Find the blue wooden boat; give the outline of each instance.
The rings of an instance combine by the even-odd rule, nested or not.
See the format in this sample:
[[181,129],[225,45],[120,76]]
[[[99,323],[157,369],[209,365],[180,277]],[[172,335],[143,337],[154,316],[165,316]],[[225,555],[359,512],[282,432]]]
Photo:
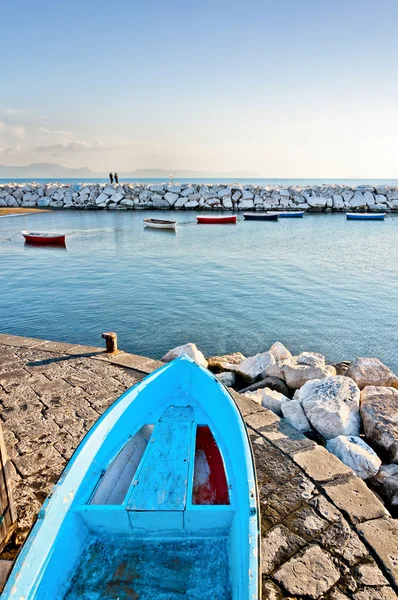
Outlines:
[[278,213],[266,212],[260,213],[262,212],[257,212],[259,213],[243,213],[243,216],[245,220],[259,220],[264,221],[264,220],[268,221],[272,220],[273,221],[277,221],[278,219]]
[[281,211],[277,212],[278,216],[281,218],[302,218],[304,215],[305,211],[303,210],[301,211]]
[[41,511],[37,521],[18,558],[1,597],[10,600],[98,600],[102,599],[177,600],[257,600],[259,596],[259,519],[255,476],[250,444],[243,421],[232,398],[213,375],[183,356],[162,367],[122,395],[97,422],[83,440]]
[[385,216],[386,213],[346,213],[346,216],[348,220],[384,220]]

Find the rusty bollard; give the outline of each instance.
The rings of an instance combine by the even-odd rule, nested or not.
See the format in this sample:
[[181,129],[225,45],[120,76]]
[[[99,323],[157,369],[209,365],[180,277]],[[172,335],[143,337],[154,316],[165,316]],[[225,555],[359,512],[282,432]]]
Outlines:
[[102,334],[102,338],[105,339],[106,343],[106,352],[109,353],[113,353],[117,352],[117,334],[114,332],[105,332],[103,333]]

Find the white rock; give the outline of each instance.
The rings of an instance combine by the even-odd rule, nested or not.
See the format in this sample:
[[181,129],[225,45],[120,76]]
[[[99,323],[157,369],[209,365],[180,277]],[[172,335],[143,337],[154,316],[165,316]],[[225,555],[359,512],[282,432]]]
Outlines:
[[333,196],[333,207],[336,209],[340,209],[344,208],[345,205],[344,202],[342,195],[338,194],[334,195]]
[[350,201],[350,204],[352,208],[362,208],[366,206],[367,204],[366,200],[364,196],[361,192],[357,191],[356,191],[353,197]]
[[179,209],[177,208],[182,208],[185,204],[187,202],[187,198],[185,197],[180,197],[175,201],[174,206],[174,208]]
[[234,206],[233,205],[232,201],[230,197],[225,197],[222,199],[222,203],[225,209],[230,209]]
[[369,206],[375,204],[375,199],[373,193],[369,191],[365,191],[364,194],[364,198],[366,202],[367,206]]
[[193,187],[188,187],[182,191],[181,194],[185,198],[196,192],[195,188]]
[[343,198],[345,202],[349,202],[354,195],[354,193],[353,191],[349,189],[345,189],[342,193]]
[[177,200],[178,200],[179,196],[178,194],[170,192],[167,192],[164,197],[170,205],[174,205]]
[[281,376],[280,370],[273,355],[269,352],[261,353],[254,356],[249,357],[243,361],[239,365],[235,365],[229,370],[235,370],[245,381],[254,382],[260,375],[267,376]]
[[222,198],[229,197],[231,194],[231,189],[230,187],[226,187],[221,189],[218,191],[218,197],[222,199]]
[[135,202],[133,200],[124,198],[120,203],[121,205],[126,206],[134,207]]
[[49,206],[51,201],[49,197],[41,197],[37,202],[37,206],[40,207],[45,207]]
[[288,422],[302,433],[306,433],[310,431],[311,427],[309,422],[299,401],[297,400],[288,400],[281,405],[282,415]]
[[278,341],[273,344],[269,350],[269,351],[274,357],[276,361],[284,360],[292,357],[290,351],[286,349],[286,347],[280,342]]
[[224,372],[216,375],[217,379],[226,386],[229,387],[233,386],[236,378],[235,373],[231,372]]
[[307,198],[307,203],[313,208],[324,208],[326,205],[326,199],[322,197],[318,196],[311,196]]
[[267,408],[279,416],[282,416],[282,407],[285,402],[289,402],[288,398],[282,394],[267,387],[256,391],[262,392],[261,396],[261,405],[265,408]]
[[199,202],[196,200],[190,200],[186,202],[184,206],[185,209],[194,209],[198,207],[199,206]]
[[334,367],[326,365],[324,357],[317,353],[304,352],[299,355],[292,357],[282,361],[279,365],[284,378],[288,386],[294,389],[298,389],[308,381],[314,379],[318,379],[336,374],[336,371]]
[[254,196],[253,192],[247,190],[243,190],[242,193],[242,199],[245,200],[249,200],[254,198]]
[[236,190],[232,196],[232,200],[235,202],[239,201],[242,196],[242,195],[241,191],[237,190],[237,192]]
[[242,395],[249,399],[258,404],[261,405],[262,398],[263,394],[262,395],[263,390],[261,388],[260,390],[250,391],[246,392]]
[[327,441],[326,446],[327,450],[339,458],[342,462],[353,470],[358,476],[364,480],[374,476],[379,470],[382,463],[380,459],[370,446],[363,441],[359,436],[347,436],[341,435]]
[[387,199],[386,196],[380,194],[376,194],[378,195],[375,195],[375,203],[381,204],[385,204],[387,203]]
[[111,196],[111,199],[113,203],[117,203],[121,201],[125,196],[125,195],[126,194],[117,192]]
[[323,379],[315,379],[304,384],[299,391],[298,398],[311,425],[326,439],[331,439],[341,435],[359,435],[360,423],[359,407],[360,393],[358,386],[352,379],[342,376],[330,376]]
[[108,196],[112,196],[117,191],[113,188],[108,186],[103,189],[102,193]]
[[101,204],[110,200],[110,197],[106,194],[105,193],[101,193],[96,199],[94,203],[98,205]]
[[207,368],[208,363],[203,354],[197,347],[194,343],[189,343],[176,347],[170,350],[160,359],[164,362],[169,362],[182,355],[186,355],[194,360],[198,364],[203,366]]
[[154,196],[152,197],[153,203],[153,207],[157,209],[166,209],[170,208],[170,205],[167,200],[163,198],[160,196],[156,197]]
[[6,199],[0,198],[0,206],[3,207],[7,206],[7,204],[5,200]]
[[181,186],[168,186],[167,189],[168,191],[176,194],[180,194],[181,192]]
[[157,184],[150,186],[149,189],[152,192],[163,192],[164,190],[164,185],[158,184]]
[[241,200],[239,203],[239,209],[241,210],[245,210],[254,208],[254,201],[251,199],[247,199],[245,200]]

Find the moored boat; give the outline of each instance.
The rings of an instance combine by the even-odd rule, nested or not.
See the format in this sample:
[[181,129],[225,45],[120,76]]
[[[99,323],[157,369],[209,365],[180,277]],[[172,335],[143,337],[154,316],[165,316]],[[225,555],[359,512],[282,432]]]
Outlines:
[[197,216],[197,220],[198,224],[221,224],[236,223],[237,217],[236,219],[236,215],[232,215],[230,216]]
[[148,227],[158,229],[163,229],[176,230],[177,221],[168,220],[152,219],[147,218],[143,220],[145,226]]
[[278,220],[279,215],[276,213],[268,212],[262,213],[258,212],[260,213],[243,213],[243,216],[245,220],[253,220],[270,221],[270,220],[274,221]]
[[301,211],[277,211],[278,216],[281,218],[302,218],[304,215],[305,211],[303,210]]
[[385,216],[386,213],[350,213],[346,212],[346,218],[349,220],[384,220]]
[[130,598],[180,600],[253,600],[259,598],[259,514],[253,460],[248,435],[235,403],[220,382],[210,373],[185,356],[165,365],[123,394],[96,423],[78,447],[60,479],[42,508],[37,521],[18,557],[2,595],[2,600],[23,599],[89,600],[103,598]]
[[25,239],[27,243],[33,244],[44,245],[65,245],[65,234],[46,232],[32,232],[22,231],[21,233]]

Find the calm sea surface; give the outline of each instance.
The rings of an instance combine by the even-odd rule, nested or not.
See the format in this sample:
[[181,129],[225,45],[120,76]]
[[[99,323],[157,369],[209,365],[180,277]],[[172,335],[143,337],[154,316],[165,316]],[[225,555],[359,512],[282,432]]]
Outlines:
[[[193,340],[207,354],[240,350],[247,355],[266,350],[277,339],[295,353],[305,350],[320,351],[331,361],[350,359],[355,356],[377,356],[398,372],[398,216],[387,215],[385,222],[347,222],[344,214],[307,215],[302,219],[287,219],[276,222],[244,222],[239,214],[237,225],[197,226],[194,212],[75,211],[55,211],[11,218],[0,218],[0,240],[18,234],[10,241],[0,242],[0,331],[15,334],[83,344],[102,345],[101,332],[113,329],[118,333],[120,347],[127,351],[159,358],[171,347]],[[67,232],[67,249],[26,246],[18,233],[21,229]],[[142,218],[178,218],[178,232],[143,229]]]

